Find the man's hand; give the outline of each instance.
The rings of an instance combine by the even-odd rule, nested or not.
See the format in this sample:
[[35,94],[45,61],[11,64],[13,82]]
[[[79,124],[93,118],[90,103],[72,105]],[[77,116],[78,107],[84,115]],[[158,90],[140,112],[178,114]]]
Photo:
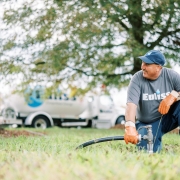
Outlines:
[[138,134],[136,130],[135,125],[132,121],[127,121],[125,125],[125,132],[124,139],[127,145],[129,142],[133,144],[137,144],[138,142]]
[[163,113],[163,115],[168,113],[169,110],[171,105],[175,102],[176,102],[177,98],[179,95],[179,93],[173,90],[170,94],[163,99],[160,104],[158,110],[162,115]]

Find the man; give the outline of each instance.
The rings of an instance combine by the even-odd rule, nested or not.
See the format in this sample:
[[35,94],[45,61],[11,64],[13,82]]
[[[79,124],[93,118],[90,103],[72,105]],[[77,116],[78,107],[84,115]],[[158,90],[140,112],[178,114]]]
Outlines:
[[162,136],[166,133],[180,126],[180,101],[177,101],[180,94],[180,75],[176,72],[170,69],[163,67],[165,63],[165,58],[163,54],[159,51],[155,50],[151,50],[144,55],[139,57],[142,61],[141,69],[142,70],[134,74],[128,87],[127,104],[125,116],[126,121],[125,126],[125,133],[124,137],[126,144],[130,143],[137,144],[139,149],[147,149],[147,141],[143,140],[138,143],[138,134],[144,135],[147,134],[147,130],[143,128],[136,132],[139,127],[151,124],[154,138],[154,142],[153,152],[158,152],[162,149],[161,144]]

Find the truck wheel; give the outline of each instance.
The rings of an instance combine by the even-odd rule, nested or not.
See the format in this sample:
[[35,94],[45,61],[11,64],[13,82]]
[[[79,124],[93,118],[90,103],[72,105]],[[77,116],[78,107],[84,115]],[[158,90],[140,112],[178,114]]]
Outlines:
[[32,127],[41,129],[45,129],[49,127],[50,125],[48,118],[44,116],[39,116],[35,117],[32,123]]
[[92,120],[88,120],[87,128],[88,127],[92,127]]
[[125,122],[125,117],[123,116],[119,116],[116,121],[116,124],[124,124]]

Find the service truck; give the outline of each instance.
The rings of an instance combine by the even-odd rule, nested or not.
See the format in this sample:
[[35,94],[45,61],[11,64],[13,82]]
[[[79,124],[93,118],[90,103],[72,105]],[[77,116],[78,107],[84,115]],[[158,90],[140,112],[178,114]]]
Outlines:
[[27,126],[37,128],[42,128],[44,129],[52,126],[73,127],[81,127],[86,126],[98,128],[109,128],[116,125],[124,122],[125,116],[125,112],[124,108],[116,107],[113,102],[112,98],[108,95],[102,94],[100,95],[87,93],[87,94],[83,96],[73,97],[69,98],[66,94],[61,94],[61,96],[57,96],[53,95],[48,98],[44,99],[40,96],[43,94],[36,90],[27,98],[24,94],[14,94],[4,100],[1,110],[0,124],[5,124],[23,126]]

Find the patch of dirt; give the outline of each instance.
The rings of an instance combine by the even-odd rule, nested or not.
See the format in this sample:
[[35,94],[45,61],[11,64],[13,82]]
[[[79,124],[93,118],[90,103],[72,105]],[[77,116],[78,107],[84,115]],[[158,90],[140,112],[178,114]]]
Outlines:
[[[120,129],[124,130],[125,128],[126,127],[122,124],[118,124],[110,128],[113,129]],[[173,130],[168,133],[175,134],[180,134],[180,129],[178,128],[177,128]]]
[[173,130],[168,133],[175,134],[179,134],[180,130],[179,128],[177,128]]
[[36,132],[25,130],[10,130],[0,129],[0,136],[3,137],[13,137],[24,136],[28,137],[29,136],[44,136],[47,134],[40,132]]
[[122,124],[118,124],[110,128],[113,129],[120,129],[124,130],[125,128],[126,127]]

